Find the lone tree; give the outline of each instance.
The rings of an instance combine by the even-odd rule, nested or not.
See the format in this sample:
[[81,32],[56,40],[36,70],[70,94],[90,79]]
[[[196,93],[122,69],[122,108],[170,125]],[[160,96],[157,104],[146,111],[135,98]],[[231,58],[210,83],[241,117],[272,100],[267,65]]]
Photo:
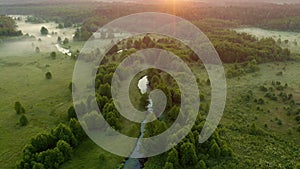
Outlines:
[[17,114],[24,114],[25,113],[25,109],[24,108],[18,100],[16,103],[15,101],[15,110]]
[[42,25],[40,32],[42,35],[48,35],[49,32],[47,28],[43,26]]
[[21,126],[26,126],[28,124],[28,120],[26,116],[24,114],[20,117],[19,122]]
[[52,79],[52,75],[51,72],[47,72],[45,75],[46,79]]

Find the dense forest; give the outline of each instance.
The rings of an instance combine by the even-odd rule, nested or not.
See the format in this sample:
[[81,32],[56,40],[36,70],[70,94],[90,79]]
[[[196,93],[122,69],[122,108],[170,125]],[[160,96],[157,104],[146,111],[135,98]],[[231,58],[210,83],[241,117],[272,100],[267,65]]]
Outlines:
[[[75,33],[70,46],[77,43],[83,43],[90,38],[97,29],[112,20],[121,16],[139,12],[153,11],[171,13],[190,20],[208,36],[226,67],[226,75],[228,79],[235,78],[239,82],[243,75],[258,76],[259,64],[265,64],[271,62],[278,64],[294,60],[289,49],[282,48],[278,42],[271,38],[258,38],[245,33],[239,33],[230,29],[246,25],[272,29],[290,31],[300,31],[300,5],[279,5],[269,4],[221,6],[213,6],[209,7],[201,3],[183,3],[180,9],[175,12],[170,4],[159,5],[153,4],[111,3],[96,2],[68,4],[63,2],[55,3],[50,2],[38,4],[0,6],[0,13],[32,15],[26,18],[26,22],[39,23],[55,21],[59,28],[70,27],[74,26]],[[238,89],[230,99],[226,112],[231,121],[220,124],[211,138],[203,144],[198,144],[199,134],[203,128],[210,103],[210,80],[197,78],[197,82],[201,93],[200,97],[202,102],[199,109],[199,115],[191,131],[179,144],[169,151],[157,156],[144,159],[144,169],[180,169],[229,168],[275,168],[279,164],[285,163],[279,168],[299,168],[298,159],[299,146],[282,139],[280,135],[276,135],[270,131],[272,123],[276,123],[277,127],[285,124],[280,118],[271,117],[271,112],[277,112],[279,108],[271,106],[284,104],[283,113],[293,119],[296,127],[289,129],[290,134],[294,129],[300,132],[300,110],[296,95],[287,83],[276,81],[267,81],[259,85],[255,84],[245,91],[238,93]],[[111,92],[111,80],[119,62],[131,54],[139,50],[149,48],[157,48],[167,50],[179,56],[196,72],[206,71],[201,62],[192,50],[177,40],[159,35],[146,34],[122,41],[115,45],[106,53],[101,66],[97,67],[97,75],[95,82],[96,100],[92,96],[80,103],[75,103],[64,113],[67,118],[51,129],[32,138],[23,149],[21,160],[17,162],[16,168],[24,169],[39,168],[57,168],[73,159],[81,144],[89,140],[78,120],[77,115],[83,119],[88,130],[100,129],[104,126],[95,125],[101,116],[91,107],[92,102],[96,102],[105,119],[113,128],[121,133],[136,137],[139,129],[139,124],[132,124],[119,113],[114,105]],[[149,69],[141,73],[137,79],[147,74],[150,89],[159,89],[166,93],[167,99],[166,109],[159,119],[146,125],[145,137],[150,137],[163,132],[171,125],[180,114],[181,93],[175,80],[168,74],[160,70]],[[1,16],[0,21],[0,36],[17,36],[22,35],[22,31],[17,31],[15,21],[9,17]],[[147,104],[148,94],[141,94],[138,90],[131,101],[137,108],[144,109]],[[21,115],[20,124],[25,127],[29,122],[25,109],[20,102],[15,102],[16,114]],[[107,39],[113,37],[116,32],[110,30],[102,33],[100,38]],[[92,54],[83,56],[83,61],[89,61],[98,56],[99,50]],[[264,113],[268,113],[268,119],[263,122],[263,126],[255,124]],[[244,144],[250,149],[259,148],[253,156],[241,151],[251,151],[243,148]],[[281,78],[287,69],[285,66],[276,72],[270,72]],[[98,158],[100,165],[106,167],[105,156],[101,153]],[[53,62],[60,59],[60,54],[50,53]],[[258,145],[260,141],[267,144],[272,144],[275,148],[263,147]],[[46,75],[47,82],[56,78],[48,71]],[[76,85],[71,82],[68,87],[69,91],[76,90]],[[267,158],[257,162],[257,158],[268,154]],[[280,150],[285,149],[287,153],[277,152],[276,147]],[[76,114],[75,108],[81,110],[82,114]],[[46,35],[45,31],[46,28],[42,27],[41,33]],[[119,169],[124,164],[119,164]],[[247,141],[241,140],[246,137]],[[274,150],[277,154],[273,156]]]
[[0,19],[0,37],[14,36],[18,36],[22,35],[22,32],[17,30],[17,27],[15,22],[11,17],[3,16],[1,14]]

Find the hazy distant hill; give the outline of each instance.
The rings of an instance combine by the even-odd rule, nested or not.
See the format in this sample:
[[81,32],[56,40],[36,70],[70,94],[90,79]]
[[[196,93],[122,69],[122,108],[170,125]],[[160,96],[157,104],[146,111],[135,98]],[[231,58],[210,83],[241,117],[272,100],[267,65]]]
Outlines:
[[[36,3],[49,2],[53,3],[58,2],[75,2],[82,1],[80,2],[94,1],[113,2],[119,1],[122,2],[129,2],[148,3],[158,3],[161,1],[168,1],[166,0],[0,0],[0,5],[7,4],[19,4]],[[212,0],[214,1],[208,0],[192,0],[195,1],[218,4],[222,5],[223,4],[227,4],[232,2],[247,3],[259,3],[263,2],[274,3],[281,3],[279,4],[288,3],[300,3],[300,0]],[[189,1],[187,0],[177,0],[180,1]]]

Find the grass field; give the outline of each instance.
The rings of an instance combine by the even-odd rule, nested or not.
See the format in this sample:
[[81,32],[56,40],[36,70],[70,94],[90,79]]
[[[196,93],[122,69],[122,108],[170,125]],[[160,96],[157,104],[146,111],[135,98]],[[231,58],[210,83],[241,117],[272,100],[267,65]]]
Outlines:
[[[228,79],[228,89],[227,104],[221,124],[225,126],[223,138],[230,144],[237,156],[238,160],[243,162],[247,169],[247,164],[251,165],[255,164],[256,167],[261,168],[267,167],[274,168],[281,168],[285,164],[295,165],[296,162],[300,161],[299,153],[300,147],[300,133],[296,130],[297,125],[294,116],[289,116],[283,108],[289,105],[280,101],[273,101],[264,97],[264,93],[260,91],[259,87],[262,85],[270,85],[274,80],[274,82],[278,81],[289,86],[285,92],[293,94],[294,99],[296,103],[300,103],[300,89],[299,74],[300,62],[281,62],[279,63],[268,63],[259,65],[260,71],[254,74],[248,74],[239,78]],[[250,100],[251,101],[244,101],[242,97],[247,94],[250,89],[253,93],[253,99],[257,98],[257,99],[261,98],[265,100],[265,105],[259,105]],[[254,135],[248,132],[253,124],[255,124],[258,130],[263,132],[260,134]],[[283,71],[283,76],[277,76],[277,71]],[[260,107],[259,111],[256,107]]]
[[[0,84],[0,91],[1,95],[0,108],[1,115],[0,122],[1,129],[0,145],[1,149],[0,158],[0,168],[9,168],[13,167],[15,163],[21,156],[25,144],[29,142],[30,139],[38,133],[51,129],[59,123],[66,120],[66,111],[71,105],[71,93],[68,88],[68,85],[71,81],[74,61],[68,58],[63,55],[59,55],[56,60],[53,60],[48,57],[49,54],[37,54],[24,57],[9,57],[0,59],[0,75],[1,79]],[[18,123],[20,118],[16,113],[14,109],[14,103],[19,100],[26,109],[26,114],[29,120],[29,125],[25,127],[19,127]],[[46,71],[51,71],[54,79],[46,80],[45,75]]]

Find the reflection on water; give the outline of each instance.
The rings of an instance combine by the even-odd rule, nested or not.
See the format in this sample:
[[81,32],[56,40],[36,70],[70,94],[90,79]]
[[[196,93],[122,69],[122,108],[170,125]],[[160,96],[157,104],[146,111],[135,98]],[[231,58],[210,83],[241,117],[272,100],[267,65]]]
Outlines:
[[147,76],[145,76],[139,80],[138,84],[138,88],[139,88],[141,93],[144,94],[147,92],[149,82],[147,78]]

